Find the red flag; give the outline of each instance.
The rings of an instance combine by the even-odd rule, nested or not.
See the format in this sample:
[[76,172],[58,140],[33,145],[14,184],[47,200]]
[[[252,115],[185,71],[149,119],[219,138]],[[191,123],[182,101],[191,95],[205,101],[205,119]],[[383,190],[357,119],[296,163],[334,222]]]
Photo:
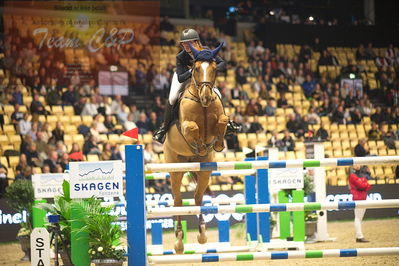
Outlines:
[[130,130],[123,132],[122,135],[132,138],[136,140],[137,140],[137,145],[138,143],[138,128],[136,128],[138,127],[134,128]]

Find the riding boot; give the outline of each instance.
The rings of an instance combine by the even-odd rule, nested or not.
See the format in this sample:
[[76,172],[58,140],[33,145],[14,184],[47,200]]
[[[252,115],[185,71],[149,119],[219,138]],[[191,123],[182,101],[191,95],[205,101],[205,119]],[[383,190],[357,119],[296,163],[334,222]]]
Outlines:
[[231,120],[230,120],[227,125],[226,134],[224,135],[231,135],[239,132],[240,130],[241,132],[241,125]]
[[165,140],[166,134],[173,119],[173,106],[168,103],[166,105],[165,112],[164,121],[160,128],[153,134],[153,140],[157,141],[163,144]]

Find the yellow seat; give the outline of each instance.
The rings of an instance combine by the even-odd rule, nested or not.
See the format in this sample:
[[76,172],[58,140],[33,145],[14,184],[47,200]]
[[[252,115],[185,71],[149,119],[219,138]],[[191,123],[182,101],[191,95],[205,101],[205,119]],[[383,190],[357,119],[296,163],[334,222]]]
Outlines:
[[73,142],[75,142],[79,144],[80,145],[82,145],[83,144],[85,140],[84,141],[84,136],[81,134],[75,134],[77,135],[72,135]]
[[100,161],[99,160],[99,158],[97,154],[88,154],[87,157],[87,161],[92,162]]
[[10,156],[8,157],[9,165],[10,167],[14,168],[18,165],[19,161],[19,156]]

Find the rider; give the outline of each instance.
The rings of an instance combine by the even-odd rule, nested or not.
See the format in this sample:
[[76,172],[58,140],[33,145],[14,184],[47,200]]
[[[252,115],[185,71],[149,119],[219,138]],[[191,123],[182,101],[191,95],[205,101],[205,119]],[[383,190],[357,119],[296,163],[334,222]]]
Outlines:
[[[177,99],[182,83],[191,78],[191,68],[194,59],[189,46],[190,42],[194,49],[201,50],[208,47],[203,47],[200,41],[199,34],[193,29],[186,29],[181,32],[180,41],[183,50],[176,55],[176,71],[173,76],[168,101],[166,105],[164,120],[163,125],[153,134],[153,139],[161,143],[165,141],[165,136],[173,119],[173,106]],[[239,126],[233,122],[231,120],[228,124],[226,134],[236,133],[239,129]],[[217,64],[217,71],[224,71],[226,66],[222,58],[216,55],[215,59]],[[214,91],[221,97],[219,90],[215,89]]]

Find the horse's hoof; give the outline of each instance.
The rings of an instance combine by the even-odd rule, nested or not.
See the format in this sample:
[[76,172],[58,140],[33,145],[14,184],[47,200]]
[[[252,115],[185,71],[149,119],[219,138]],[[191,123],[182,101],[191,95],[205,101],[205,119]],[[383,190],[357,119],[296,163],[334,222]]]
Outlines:
[[199,234],[197,235],[197,239],[199,244],[205,244],[207,242],[207,238],[205,234],[205,233],[203,234]]
[[183,254],[184,250],[184,245],[182,240],[181,239],[177,239],[175,242],[174,247],[176,254]]

